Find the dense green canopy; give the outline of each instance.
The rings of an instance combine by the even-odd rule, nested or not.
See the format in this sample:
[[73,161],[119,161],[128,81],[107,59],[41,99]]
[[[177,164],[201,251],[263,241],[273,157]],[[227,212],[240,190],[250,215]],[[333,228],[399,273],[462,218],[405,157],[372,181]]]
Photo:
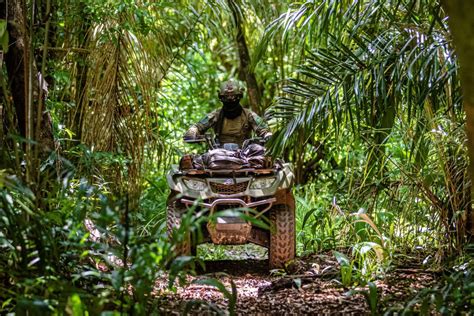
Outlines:
[[[296,175],[298,254],[347,249],[334,254],[342,267],[350,263],[352,276],[344,286],[366,285],[396,265],[396,257],[419,249],[424,264],[439,265],[463,253],[474,231],[468,156],[474,152],[466,141],[466,112],[470,119],[470,98],[463,109],[462,83],[468,84],[469,55],[463,53],[468,45],[455,46],[447,22],[454,23],[455,41],[464,37],[457,22],[461,13],[450,7],[451,19],[438,0],[317,0],[304,2],[263,0],[149,1],[113,0],[26,0],[0,2],[0,61],[2,68],[0,99],[0,283],[0,309],[6,311],[58,311],[89,306],[91,314],[109,310],[145,313],[150,312],[150,295],[157,277],[168,270],[171,289],[175,280],[194,270],[199,258],[173,258],[173,248],[179,240],[169,241],[164,230],[167,188],[164,174],[184,153],[203,150],[183,144],[182,137],[188,127],[219,106],[218,89],[222,82],[234,77],[246,87],[242,104],[268,120],[274,135],[268,145],[270,153],[293,164]],[[184,230],[198,231],[199,220],[190,215]],[[466,70],[460,82],[459,54]],[[131,265],[115,265],[111,256]],[[220,287],[231,303],[232,293]]]

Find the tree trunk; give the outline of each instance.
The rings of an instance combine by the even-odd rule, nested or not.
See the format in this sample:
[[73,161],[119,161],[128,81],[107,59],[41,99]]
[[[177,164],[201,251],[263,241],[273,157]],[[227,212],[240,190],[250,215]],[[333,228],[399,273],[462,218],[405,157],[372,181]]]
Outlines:
[[[16,1],[10,1],[6,3],[8,7],[6,12],[4,4],[1,7],[0,18],[8,21],[8,25],[7,30],[9,34],[10,42],[8,51],[5,55],[5,63],[7,71],[11,93],[18,122],[18,129],[21,136],[27,138],[27,86],[28,71],[25,65],[29,56],[27,50],[29,38],[23,34],[22,30],[26,30],[26,23],[23,8],[24,2]],[[9,17],[5,16],[8,10]]]
[[245,37],[244,28],[241,13],[238,8],[234,0],[228,0],[228,5],[232,11],[233,17],[237,32],[236,36],[236,40],[239,54],[240,64],[239,73],[240,71],[240,77],[246,81],[247,87],[250,106],[252,110],[259,114],[262,114],[263,110],[260,103],[261,101],[261,97],[256,78],[255,73],[249,69],[251,61],[249,52]]
[[[75,133],[75,138],[80,141],[82,137],[83,116],[84,116],[83,109],[89,105],[83,102],[88,99],[85,95],[87,87],[87,77],[89,69],[89,66],[87,62],[88,54],[78,54],[76,64],[75,93],[75,109],[72,114],[73,118],[72,117],[71,127]],[[77,30],[79,42],[77,43],[77,47],[87,49],[87,45],[89,40],[89,30],[91,26],[91,21],[85,11],[85,6],[82,2],[78,4],[79,11],[83,17],[82,23]]]
[[[459,61],[460,65],[461,84],[463,93],[463,104],[466,115],[466,130],[468,141],[469,158],[470,158],[469,170],[471,179],[471,184],[474,184],[474,88],[474,30],[474,17],[471,12],[474,12],[474,2],[462,0],[443,0],[442,4],[449,17],[448,21]],[[467,230],[470,237],[474,236],[474,213],[472,210],[472,201],[474,201],[474,186],[471,185],[471,203],[468,209],[467,220]]]
[[[36,193],[47,190],[45,183],[40,183],[39,170],[40,158],[45,158],[55,146],[53,136],[51,119],[48,113],[43,111],[47,89],[43,77],[36,68],[29,33],[31,29],[27,17],[27,7],[24,1],[7,1],[7,6],[2,5],[0,11],[0,18],[8,21],[7,29],[9,34],[9,49],[5,56],[5,62],[8,79],[8,83],[18,124],[18,133],[28,141],[23,144],[25,155],[17,157],[26,162],[26,181]],[[38,147],[33,148],[31,144],[37,144]]]

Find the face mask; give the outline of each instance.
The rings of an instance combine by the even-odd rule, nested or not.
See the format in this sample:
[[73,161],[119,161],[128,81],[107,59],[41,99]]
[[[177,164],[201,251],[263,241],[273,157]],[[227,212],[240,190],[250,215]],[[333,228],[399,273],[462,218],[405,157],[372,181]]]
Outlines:
[[239,102],[242,96],[240,95],[220,95],[219,98],[222,101],[223,105],[223,113],[224,117],[229,119],[233,119],[237,117],[241,114],[243,109],[242,108]]
[[237,117],[242,114],[243,109],[238,100],[233,102],[227,102],[223,103],[223,111],[224,117],[229,119],[233,119]]
[[238,103],[242,97],[242,95],[237,95],[231,94],[233,95],[220,95],[219,98],[224,104],[229,103],[233,103],[237,102]]

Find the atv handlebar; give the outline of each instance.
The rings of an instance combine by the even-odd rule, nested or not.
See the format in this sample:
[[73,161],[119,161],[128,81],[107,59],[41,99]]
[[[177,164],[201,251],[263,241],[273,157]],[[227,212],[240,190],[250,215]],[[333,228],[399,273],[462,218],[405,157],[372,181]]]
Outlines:
[[217,148],[216,142],[211,134],[207,134],[203,135],[198,135],[195,137],[184,137],[183,139],[185,143],[204,143],[204,142],[208,144],[209,148],[213,149]]
[[243,148],[247,147],[250,144],[258,144],[263,146],[266,142],[266,140],[264,138],[260,137],[257,137],[253,138],[247,139],[243,142],[242,147]]
[[206,139],[200,135],[201,136],[195,137],[184,137],[183,139],[185,143],[197,143],[206,142]]

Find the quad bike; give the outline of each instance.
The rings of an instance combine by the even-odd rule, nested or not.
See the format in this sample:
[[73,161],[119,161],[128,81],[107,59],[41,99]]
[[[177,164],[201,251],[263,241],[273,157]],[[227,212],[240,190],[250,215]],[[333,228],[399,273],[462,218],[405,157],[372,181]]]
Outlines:
[[[284,267],[285,262],[295,258],[295,201],[291,191],[294,175],[290,164],[277,159],[274,163],[269,157],[264,157],[264,163],[257,166],[253,165],[246,165],[236,166],[231,160],[230,164],[224,163],[222,168],[214,164],[210,168],[192,163],[196,156],[186,155],[181,160],[180,165],[173,165],[167,176],[167,181],[171,191],[167,203],[167,228],[169,234],[181,225],[181,220],[191,208],[195,214],[202,214],[210,218],[214,214],[217,218],[202,225],[202,236],[201,241],[191,237],[190,232],[184,232],[184,241],[176,247],[176,255],[186,255],[195,254],[197,243],[211,242],[222,245],[237,245],[252,243],[268,248],[269,258],[269,265],[271,269]],[[223,148],[229,153],[235,153],[245,150],[250,144],[262,141],[257,139],[253,139],[245,142],[241,149],[235,144],[224,144]],[[211,136],[207,135],[186,142],[207,142],[211,153],[222,147],[213,142]],[[258,228],[250,218],[265,218],[269,220],[270,229]],[[215,214],[224,214],[230,209],[245,213],[247,217],[243,216],[227,215],[220,216]]]

